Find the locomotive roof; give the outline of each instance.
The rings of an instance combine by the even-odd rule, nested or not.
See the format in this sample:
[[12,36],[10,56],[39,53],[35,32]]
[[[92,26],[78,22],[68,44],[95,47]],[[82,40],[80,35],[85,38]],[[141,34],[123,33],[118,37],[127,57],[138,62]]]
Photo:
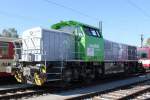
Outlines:
[[99,29],[99,28],[86,24],[76,21],[71,21],[73,20],[69,21],[62,21],[58,23],[52,25],[51,28],[56,29],[58,29],[63,26],[73,26],[71,25],[76,26],[80,25],[83,26],[87,26],[92,28]]
[[117,42],[111,40],[105,39],[103,40],[111,42],[114,43],[116,43],[122,45],[130,46],[134,47],[138,47],[137,46],[128,44]]
[[145,50],[148,49],[146,50],[150,49],[150,47],[149,46],[145,46],[143,47],[139,47],[137,48],[141,50]]
[[21,42],[21,39],[19,38],[5,37],[0,37],[0,41],[7,42]]
[[61,32],[65,33],[70,34],[72,33],[68,32],[65,31],[52,29],[48,29],[38,26],[39,27],[34,27],[24,31],[23,33],[25,33],[31,31],[43,30],[48,31],[53,31],[63,33]]

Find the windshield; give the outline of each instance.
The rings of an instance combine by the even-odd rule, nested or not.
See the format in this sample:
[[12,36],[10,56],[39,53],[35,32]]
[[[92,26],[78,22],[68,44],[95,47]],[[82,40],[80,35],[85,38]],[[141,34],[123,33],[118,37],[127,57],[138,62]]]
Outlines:
[[144,59],[142,58],[148,58],[148,52],[144,51],[138,51],[138,58]]
[[101,37],[101,35],[98,29],[95,29],[90,27],[84,26],[83,29],[86,34],[90,36],[97,37]]

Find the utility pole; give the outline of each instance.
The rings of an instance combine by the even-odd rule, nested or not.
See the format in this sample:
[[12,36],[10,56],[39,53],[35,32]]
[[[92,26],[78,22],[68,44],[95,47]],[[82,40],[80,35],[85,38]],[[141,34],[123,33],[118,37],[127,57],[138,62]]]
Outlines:
[[144,39],[143,34],[141,34],[141,49],[143,47],[143,43]]

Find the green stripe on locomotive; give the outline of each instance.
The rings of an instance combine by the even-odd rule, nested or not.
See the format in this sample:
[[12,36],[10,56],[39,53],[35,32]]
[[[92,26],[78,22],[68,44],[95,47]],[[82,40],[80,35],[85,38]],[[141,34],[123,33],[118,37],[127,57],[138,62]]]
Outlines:
[[[52,27],[50,28],[55,29],[66,31],[68,31],[74,34],[75,36],[75,51],[76,59],[78,59],[86,61],[103,61],[104,59],[104,41],[103,37],[98,28],[85,24],[79,22],[73,21],[60,21],[62,22],[52,25]],[[94,32],[96,33],[93,33]]]

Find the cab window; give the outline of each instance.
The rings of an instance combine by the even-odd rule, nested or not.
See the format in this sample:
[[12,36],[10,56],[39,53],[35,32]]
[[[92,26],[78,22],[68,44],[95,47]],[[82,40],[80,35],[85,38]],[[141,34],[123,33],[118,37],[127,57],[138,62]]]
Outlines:
[[92,34],[90,30],[90,28],[86,27],[84,27],[84,30],[87,35],[91,36]]
[[90,30],[93,36],[98,36],[97,32],[95,31],[97,30],[91,29]]
[[101,34],[100,34],[98,29],[93,28],[85,26],[84,25],[83,29],[86,34],[90,36],[97,37],[101,37]]
[[142,58],[140,59],[144,58],[148,58],[148,53],[145,51],[138,51],[138,58]]
[[141,53],[141,58],[147,58],[147,54],[145,53]]

